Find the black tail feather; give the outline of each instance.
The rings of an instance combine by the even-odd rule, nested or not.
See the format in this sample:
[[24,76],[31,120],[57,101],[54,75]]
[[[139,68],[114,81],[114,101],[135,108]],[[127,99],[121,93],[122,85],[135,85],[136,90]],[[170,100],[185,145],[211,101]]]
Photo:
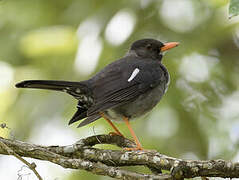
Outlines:
[[80,120],[85,118],[86,116],[87,118],[87,110],[79,108],[78,109],[69,122],[68,125],[70,125]]
[[101,118],[100,114],[97,114],[87,117],[88,118],[84,120],[76,127],[78,128],[84,126],[93,122],[100,118]]
[[70,88],[73,87],[78,87],[82,86],[82,83],[78,82],[61,81],[49,80],[26,80],[28,81],[23,81],[19,83],[16,84],[16,87],[19,88],[29,88],[44,89],[60,91],[62,91],[68,87]]

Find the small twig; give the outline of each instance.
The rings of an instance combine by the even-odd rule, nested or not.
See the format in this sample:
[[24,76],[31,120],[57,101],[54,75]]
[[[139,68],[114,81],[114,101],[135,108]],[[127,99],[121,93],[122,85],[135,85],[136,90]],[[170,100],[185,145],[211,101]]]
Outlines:
[[[94,135],[96,135],[95,128],[95,126],[93,126],[93,131]],[[99,140],[97,136],[96,137],[97,139],[100,144],[101,144],[103,143]]]
[[0,141],[0,146],[7,151],[8,154],[11,155],[15,156],[15,157],[26,165],[27,165],[28,168],[32,170],[39,180],[43,180],[39,173],[38,173],[36,169],[36,165],[33,161],[33,163],[30,163],[24,159],[16,153],[9,147],[4,143]]

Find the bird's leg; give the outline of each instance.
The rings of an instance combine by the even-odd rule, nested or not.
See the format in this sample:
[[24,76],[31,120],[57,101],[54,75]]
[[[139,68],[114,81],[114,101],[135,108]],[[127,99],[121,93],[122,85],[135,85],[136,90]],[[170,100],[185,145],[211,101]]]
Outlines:
[[111,132],[108,134],[113,135],[117,134],[115,135],[119,135],[123,137],[125,137],[123,135],[112,122],[112,121],[105,116],[103,112],[98,113],[102,116],[100,117],[103,117],[112,127],[115,131],[116,132]]
[[131,126],[127,117],[123,117],[123,119],[125,122],[134,140],[137,146],[138,147],[132,148],[125,148],[125,150],[143,150],[143,149],[138,139]]

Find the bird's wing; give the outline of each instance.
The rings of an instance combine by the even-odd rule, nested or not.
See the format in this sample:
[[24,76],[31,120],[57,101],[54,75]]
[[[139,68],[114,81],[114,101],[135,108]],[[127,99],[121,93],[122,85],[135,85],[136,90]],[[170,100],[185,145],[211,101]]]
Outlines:
[[149,60],[135,60],[128,60],[130,61],[125,60],[119,61],[115,64],[111,64],[111,66],[108,66],[94,78],[92,80],[93,88],[92,86],[93,91],[93,95],[96,102],[88,109],[87,114],[89,116],[106,110],[134,100],[139,96],[144,93],[155,87],[161,83],[166,83],[167,79],[167,75],[165,73],[164,69],[160,63],[155,61]]

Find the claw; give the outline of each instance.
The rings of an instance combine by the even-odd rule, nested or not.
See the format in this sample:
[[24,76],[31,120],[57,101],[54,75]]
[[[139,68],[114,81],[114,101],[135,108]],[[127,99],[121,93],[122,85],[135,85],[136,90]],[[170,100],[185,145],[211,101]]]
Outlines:
[[121,136],[125,138],[121,133],[115,132],[109,132],[109,135],[112,136]]
[[128,151],[136,151],[141,150],[139,151],[143,151],[145,150],[141,147],[136,147],[132,148],[123,148],[123,150]]

